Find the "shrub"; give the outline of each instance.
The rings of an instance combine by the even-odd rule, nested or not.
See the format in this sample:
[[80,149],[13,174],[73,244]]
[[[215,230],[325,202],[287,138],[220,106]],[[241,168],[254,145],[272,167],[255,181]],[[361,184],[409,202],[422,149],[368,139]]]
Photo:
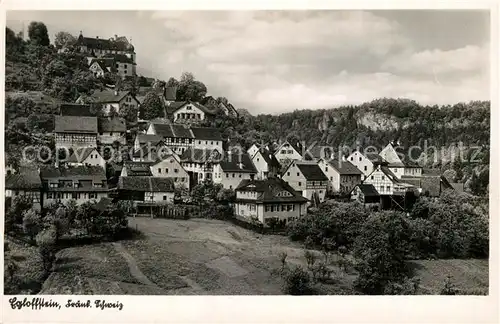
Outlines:
[[441,290],[440,294],[443,295],[455,295],[459,294],[459,289],[455,286],[451,280],[452,278],[449,276],[448,275],[444,282],[443,288]]
[[310,270],[313,268],[316,261],[316,255],[308,250],[306,250],[304,254],[306,261],[308,269]]
[[300,266],[296,266],[285,274],[284,275],[284,280],[283,289],[284,293],[292,295],[308,295],[312,294],[313,290],[310,284],[311,280],[309,275],[307,271]]
[[60,237],[68,232],[70,228],[70,223],[69,216],[67,212],[66,208],[61,206],[53,213],[46,215],[46,223],[45,225],[49,227],[53,226],[56,232],[56,241],[60,239]]
[[49,228],[44,230],[39,233],[36,238],[36,242],[42,259],[43,264],[43,268],[46,272],[50,271],[53,262],[55,258],[56,246],[56,230],[53,226]]
[[31,242],[34,242],[35,238],[35,237],[41,229],[42,224],[41,223],[41,217],[39,213],[35,210],[33,209],[29,209],[31,210],[26,211],[23,216],[23,229],[24,233],[30,237]]
[[17,196],[13,199],[9,213],[12,215],[8,216],[17,224],[22,224],[24,215],[25,212],[33,208],[33,203],[32,199],[26,196],[20,195],[21,196]]
[[420,278],[408,278],[400,282],[389,282],[384,288],[384,295],[416,295],[418,291],[420,283]]

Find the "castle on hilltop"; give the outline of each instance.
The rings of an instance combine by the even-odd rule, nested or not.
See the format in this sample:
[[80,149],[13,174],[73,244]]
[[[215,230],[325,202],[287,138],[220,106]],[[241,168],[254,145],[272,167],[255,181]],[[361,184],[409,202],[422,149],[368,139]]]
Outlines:
[[87,58],[90,70],[97,76],[102,76],[107,72],[115,72],[123,78],[136,75],[136,56],[135,49],[131,42],[126,37],[114,35],[114,38],[104,39],[97,36],[94,38],[83,36],[82,31],[81,31],[76,43],[76,46],[79,51],[88,55]]

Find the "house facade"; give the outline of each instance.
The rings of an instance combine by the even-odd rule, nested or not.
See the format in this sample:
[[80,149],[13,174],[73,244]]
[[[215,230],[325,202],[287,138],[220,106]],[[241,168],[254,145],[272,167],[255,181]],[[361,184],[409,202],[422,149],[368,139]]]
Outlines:
[[84,148],[97,146],[97,117],[64,116],[55,116],[55,127],[54,131],[55,135],[55,143],[56,149],[63,148],[77,148],[84,147]]
[[86,54],[90,57],[95,58],[101,58],[108,55],[124,55],[134,63],[136,62],[136,56],[135,49],[131,42],[126,37],[114,35],[114,37],[108,39],[104,38],[100,38],[99,36],[93,37],[84,37],[81,31],[77,39],[76,46],[80,53]]
[[102,197],[107,197],[108,191],[106,175],[104,169],[98,166],[77,166],[79,167],[61,168],[55,168],[51,167],[42,169],[40,172],[42,182],[43,202],[44,207],[48,206],[58,201],[66,203],[73,199],[78,205],[91,200],[99,201]]
[[390,170],[388,166],[377,166],[371,174],[367,176],[363,182],[365,184],[370,184],[374,186],[377,191],[381,196],[388,195],[404,195],[407,191],[413,190],[414,186],[399,180],[397,176]]
[[133,177],[120,177],[117,188],[120,199],[127,200],[139,203],[143,203],[155,205],[168,204],[173,204],[175,193],[175,186],[171,178],[157,177],[135,176]]
[[33,168],[21,168],[19,173],[6,175],[5,180],[5,198],[9,197],[13,199],[17,197],[22,196],[27,197],[32,200],[35,208],[40,209],[42,201],[42,184],[40,176],[38,170]]
[[348,161],[343,161],[335,159],[319,159],[318,165],[328,179],[328,191],[334,194],[341,195],[348,195],[356,185],[361,183],[362,173],[358,168]]
[[236,194],[236,200],[234,206],[234,212],[236,216],[249,220],[257,219],[266,226],[271,218],[284,222],[284,223],[307,215],[307,199],[303,197],[295,191],[285,182],[276,178],[263,180],[243,180],[235,190]]
[[221,158],[221,153],[217,150],[205,149],[189,148],[180,156],[180,160],[183,167],[188,173],[190,178],[190,182],[192,186],[201,183],[206,180],[213,180],[214,163],[218,162]]
[[298,192],[301,192],[303,197],[307,198],[309,201],[313,201],[314,197],[312,196],[317,196],[320,203],[324,201],[328,185],[328,179],[316,162],[293,161],[282,175],[282,179],[288,183],[292,188]]
[[357,150],[353,152],[346,158],[347,161],[351,163],[355,166],[362,172],[363,176],[362,177],[362,181],[367,176],[372,173],[375,166],[374,162],[366,156],[359,151]]
[[213,169],[212,178],[213,182],[222,184],[225,189],[236,189],[242,180],[254,180],[257,172],[248,153],[238,154],[234,154],[229,151],[223,158],[223,160],[214,164]]
[[418,177],[422,175],[422,168],[416,163],[408,160],[408,155],[399,155],[391,142],[380,152],[380,156],[386,161],[391,172],[399,179],[403,176],[411,176]]
[[79,148],[74,150],[72,155],[69,158],[67,162],[68,166],[72,167],[83,166],[97,166],[105,169],[106,162],[96,148]]
[[259,180],[263,180],[274,177],[278,177],[281,167],[280,163],[272,153],[266,148],[259,148],[252,156],[252,161],[257,171],[257,176],[255,177]]
[[162,144],[172,149],[176,154],[181,155],[189,148],[193,147],[195,138],[193,132],[187,127],[183,125],[168,124],[158,123],[150,123],[147,130],[146,135],[156,135],[162,138]]
[[190,178],[188,173],[177,159],[172,155],[170,156],[166,156],[161,159],[159,159],[150,165],[151,172],[153,177],[162,178],[167,178],[171,179],[174,184],[175,188],[190,188]]
[[293,145],[287,141],[286,141],[278,147],[274,154],[276,159],[281,163],[284,161],[288,160],[289,161],[293,161],[302,160],[303,158],[301,154],[301,151],[299,147],[295,145]]
[[[110,115],[112,111],[116,112],[118,114],[121,110],[125,108],[129,108],[134,109],[138,111],[139,106],[139,102],[135,96],[129,91],[119,91],[108,89],[102,90],[96,90],[90,95],[92,103],[101,104],[103,108],[103,115]],[[83,97],[79,97],[77,100],[77,103],[83,103]]]
[[190,123],[190,122],[194,123],[202,121],[214,116],[215,112],[212,111],[206,107],[197,102],[185,101],[187,102],[177,103],[177,107],[172,112],[173,117],[173,121],[177,123],[185,122]]

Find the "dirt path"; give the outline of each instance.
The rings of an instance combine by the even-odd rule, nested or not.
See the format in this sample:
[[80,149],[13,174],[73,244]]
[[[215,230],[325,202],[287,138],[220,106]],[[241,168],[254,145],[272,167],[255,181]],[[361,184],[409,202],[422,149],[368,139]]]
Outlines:
[[116,250],[126,261],[128,265],[129,270],[133,277],[143,284],[148,286],[152,286],[156,288],[161,289],[146,276],[145,276],[139,268],[134,258],[128,252],[122,244],[118,242],[113,242],[112,244]]

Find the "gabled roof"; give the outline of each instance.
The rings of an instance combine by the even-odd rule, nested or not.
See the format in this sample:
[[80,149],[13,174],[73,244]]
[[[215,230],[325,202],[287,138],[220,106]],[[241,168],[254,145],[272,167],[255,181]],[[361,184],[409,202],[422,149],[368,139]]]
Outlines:
[[106,176],[105,171],[102,167],[98,166],[78,166],[76,167],[61,168],[49,167],[45,167],[41,168],[40,173],[42,179],[60,178],[77,179],[83,179],[106,180]]
[[84,37],[80,34],[77,40],[77,45],[82,46],[86,46],[91,50],[95,49],[104,50],[130,51],[133,51],[133,48],[126,38],[126,37],[122,36],[118,38],[114,39],[93,38],[89,37]]
[[96,90],[92,93],[90,97],[94,100],[95,103],[113,103],[121,101],[124,97],[130,93],[130,91],[116,91],[116,95],[114,90],[109,89],[105,89],[103,90]]
[[175,124],[153,123],[153,125],[157,135],[158,135],[165,138],[167,137],[172,138],[194,138],[194,135],[192,131],[188,128],[183,125]]
[[372,184],[359,184],[355,186],[358,187],[359,187],[361,191],[365,197],[375,197],[379,196],[379,194],[376,189]]
[[173,103],[168,107],[171,112],[173,113],[178,110],[184,106],[188,104],[191,104],[202,111],[206,114],[214,115],[216,112],[197,102],[189,101],[184,101],[180,102],[177,102]]
[[98,153],[96,149],[94,148],[77,148],[69,158],[67,162],[72,163],[82,163],[91,153],[95,151]]
[[36,169],[23,169],[18,173],[14,174],[6,175],[5,182],[5,188],[8,189],[18,190],[27,189],[41,189],[41,181],[39,173]]
[[394,183],[400,183],[400,182],[396,175],[386,166],[380,166],[380,170]]
[[220,131],[216,128],[200,127],[192,127],[191,129],[195,139],[204,140],[211,140],[222,141],[222,135]]
[[238,191],[253,191],[258,192],[258,196],[255,202],[260,203],[289,202],[307,202],[308,200],[304,197],[296,192],[287,182],[277,178],[271,178],[264,180],[247,180],[249,179],[242,180],[235,190]]
[[125,168],[127,173],[127,177],[146,176],[152,176],[152,172],[151,171],[150,166],[153,162],[136,162],[128,161],[123,164],[123,168]]
[[363,174],[359,169],[350,162],[348,161],[343,161],[336,159],[327,159],[326,162],[332,167],[336,170],[337,170],[339,174],[344,175],[359,175]]
[[255,154],[252,159],[260,153],[260,154],[268,166],[280,168],[282,166],[281,165],[274,155],[266,148],[264,147],[260,147],[258,151]]
[[55,133],[97,133],[98,130],[97,125],[97,117],[70,116],[55,116]]
[[326,176],[318,165],[314,163],[295,163],[296,165],[304,176],[308,181],[326,181],[328,180],[327,176]]
[[252,173],[256,173],[257,171],[250,157],[247,153],[239,154],[231,153],[227,151],[222,161],[218,162],[224,172],[235,172]]
[[199,149],[191,147],[184,151],[180,157],[180,162],[184,162],[205,163],[214,161],[218,161],[222,158],[221,153],[216,150],[208,149]]
[[125,118],[115,117],[113,118],[99,118],[98,121],[98,129],[99,133],[104,132],[126,132],[126,127]]
[[84,105],[73,103],[65,103],[60,105],[60,110],[61,116],[73,116],[88,117],[92,117],[96,115],[91,112],[90,105]]
[[151,145],[156,145],[163,140],[163,137],[159,135],[151,134],[144,134],[138,133],[140,134],[137,134],[136,138],[139,142],[139,144],[144,144],[151,143]]
[[173,179],[169,178],[157,177],[152,177],[140,176],[130,177],[120,177],[118,183],[118,189],[121,190],[133,191],[146,192],[174,192],[174,184]]

